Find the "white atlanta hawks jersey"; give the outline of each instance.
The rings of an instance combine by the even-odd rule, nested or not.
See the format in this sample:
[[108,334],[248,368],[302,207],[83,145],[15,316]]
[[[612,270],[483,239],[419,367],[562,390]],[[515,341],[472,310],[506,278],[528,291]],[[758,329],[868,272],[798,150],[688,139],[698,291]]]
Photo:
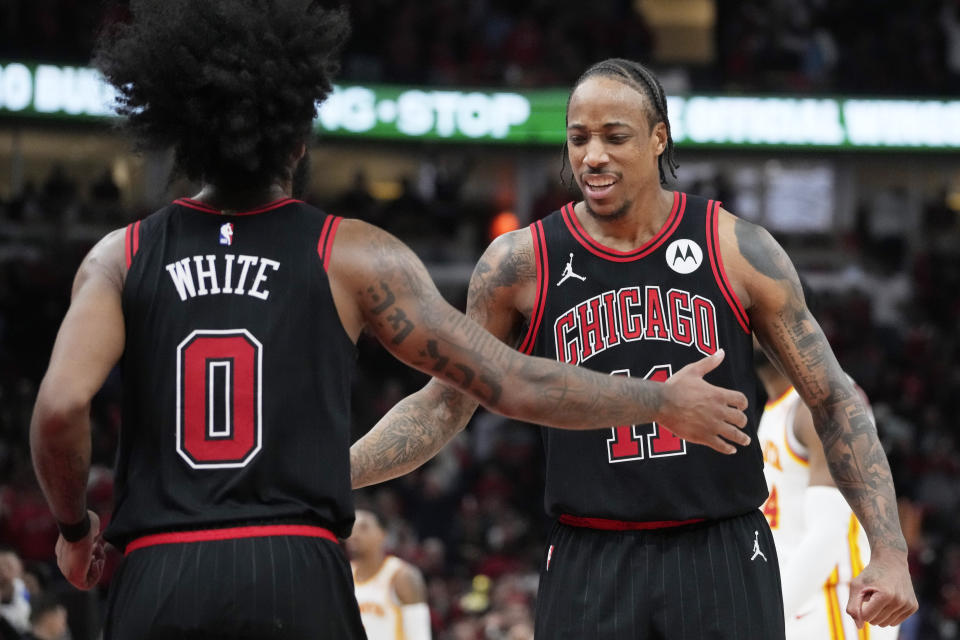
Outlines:
[[[770,494],[763,507],[775,540],[780,567],[782,573],[807,532],[804,497],[810,478],[807,450],[797,439],[793,431],[794,419],[802,401],[795,389],[791,386],[782,396],[767,403],[758,428],[758,437],[764,458],[764,472]],[[786,640],[888,640],[898,637],[898,628],[865,627],[859,630],[845,610],[849,593],[849,583],[869,561],[869,548],[865,532],[852,511],[848,509],[846,515],[845,540],[829,548],[839,550],[831,571],[824,579],[821,589],[810,596],[794,615],[786,620]]]
[[392,584],[393,578],[402,567],[402,561],[393,556],[387,556],[378,571],[370,578],[361,582],[356,580],[356,571],[354,567],[355,594],[359,607],[364,628],[370,640],[403,640],[404,636],[401,608]]

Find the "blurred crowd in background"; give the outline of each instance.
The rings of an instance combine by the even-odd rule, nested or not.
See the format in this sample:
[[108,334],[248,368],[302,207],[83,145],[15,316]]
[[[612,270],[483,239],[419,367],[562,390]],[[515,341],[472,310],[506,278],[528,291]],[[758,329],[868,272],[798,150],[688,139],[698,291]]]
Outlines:
[[[894,474],[921,610],[903,627],[902,640],[960,637],[960,437],[955,416],[960,415],[960,218],[941,196],[924,204],[918,243],[870,223],[883,204],[863,194],[856,225],[828,244],[845,253],[841,268],[810,269],[805,274],[818,294],[818,317],[843,366],[869,394]],[[85,594],[67,588],[51,557],[58,532],[33,476],[26,437],[34,397],[68,301],[72,278],[82,256],[104,232],[150,213],[129,203],[108,172],[89,184],[79,184],[64,169],[54,166],[45,179],[0,202],[0,637],[58,638],[68,621],[74,640],[95,638],[103,595],[119,556],[113,552],[100,590]],[[441,640],[520,640],[532,637],[533,604],[548,522],[542,510],[542,448],[538,428],[505,420],[480,409],[466,430],[424,468],[385,485],[358,492],[357,503],[375,506],[388,520],[390,550],[420,567],[427,580],[435,637]],[[835,0],[718,0],[715,62],[682,68],[679,84],[700,91],[818,92],[955,96],[960,85],[960,0],[875,1]],[[613,55],[644,60],[655,47],[654,35],[629,0],[557,1],[454,0],[356,0],[350,4],[355,31],[344,57],[343,80],[469,86],[568,86],[591,62]],[[360,169],[354,185],[335,197],[311,200],[342,215],[359,217],[384,226],[412,244],[429,263],[455,254],[471,265],[490,238],[489,225],[498,205],[463,196],[456,174],[426,196],[407,180],[398,198],[374,199]],[[103,0],[5,0],[0,3],[0,58],[87,63]],[[360,437],[392,405],[427,380],[394,360],[371,339],[362,336],[354,400],[354,437]],[[120,421],[120,371],[113,373],[93,405],[94,450],[88,503],[106,519],[112,506],[112,463]],[[533,209],[542,216],[575,196],[553,185],[542,192]],[[443,289],[453,304],[463,308],[466,286]],[[685,183],[682,168],[680,188],[698,191],[705,185]],[[124,19],[123,4],[111,10],[112,19]],[[736,192],[723,199],[736,214]],[[780,238],[790,251],[795,239]]]
[[[594,0],[587,5],[576,0],[351,0],[353,35],[343,58],[343,79],[354,81],[469,86],[552,86],[569,84],[592,62],[609,57],[647,59],[655,46],[655,34],[631,0]],[[960,85],[960,1],[948,0],[716,0],[715,61],[680,69],[698,91],[724,90],[776,92],[808,90],[854,93],[950,94]],[[0,5],[0,58],[51,60],[85,65],[105,6],[109,21],[124,19],[127,3],[110,0],[5,0]],[[321,4],[341,4],[333,0]]]

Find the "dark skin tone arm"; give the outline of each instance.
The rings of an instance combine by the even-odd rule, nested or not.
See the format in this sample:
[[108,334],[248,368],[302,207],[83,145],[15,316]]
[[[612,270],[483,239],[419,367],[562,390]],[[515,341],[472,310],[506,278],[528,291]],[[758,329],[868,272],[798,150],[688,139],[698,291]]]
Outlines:
[[[643,423],[651,420],[635,415],[625,420],[612,420],[614,414],[631,414],[629,396],[620,395],[624,389],[609,376],[574,367],[563,367],[541,358],[525,358],[506,345],[515,346],[521,338],[520,332],[533,307],[536,284],[536,272],[529,229],[503,235],[492,243],[474,269],[468,293],[467,316],[497,338],[483,343],[506,369],[501,387],[532,399],[534,404],[512,415],[528,421],[564,428],[600,428],[623,423]],[[400,402],[363,438],[351,448],[351,471],[353,486],[360,487],[394,478],[418,467],[431,457],[465,426],[482,398],[460,393],[434,370],[426,370],[436,376],[422,390]],[[748,444],[750,438],[739,429],[746,424],[738,409],[746,406],[731,402],[715,407],[710,433],[699,432],[700,419],[693,416],[709,411],[705,405],[675,414],[661,421],[672,426],[679,436],[732,454],[736,449],[729,443]],[[680,389],[691,380],[691,375],[702,375],[700,367],[708,360],[702,360],[678,372],[663,387],[667,398],[675,391],[687,401],[697,398],[697,392]],[[506,413],[495,406],[487,406],[500,413]]]
[[793,425],[793,431],[799,442],[806,446],[809,466],[809,486],[816,486],[837,487],[833,479],[822,444],[818,436],[811,411],[804,403],[798,406]]
[[[879,625],[896,624],[918,608],[906,567],[907,547],[901,531],[890,468],[864,402],[842,370],[817,322],[807,309],[796,272],[787,255],[769,233],[724,211],[720,220],[720,244],[727,270],[737,294],[748,312],[753,330],[767,354],[790,379],[810,411],[831,476],[866,530],[872,553],[871,562],[855,581],[847,611],[861,627],[864,621]],[[870,585],[881,583],[885,584],[879,592]]]
[[[745,405],[743,394],[714,387],[700,379],[701,369],[721,360],[717,357],[703,361],[686,376],[677,373],[678,381],[690,381],[693,400],[680,401],[671,385],[607,375],[519,354],[447,303],[437,291],[421,261],[405,245],[386,232],[358,220],[346,220],[339,227],[331,259],[330,276],[338,311],[348,334],[355,337],[364,326],[398,359],[453,386],[488,408],[503,415],[569,429],[599,428],[616,424],[662,420],[671,425],[674,421],[722,423],[724,417],[739,422]],[[731,407],[717,416],[718,406]]]
[[[806,447],[809,466],[809,486],[820,486],[833,487],[837,486],[831,474],[823,445],[819,437],[811,410],[804,404],[800,404],[797,409],[792,427],[794,434],[799,442]],[[869,413],[869,402],[861,389],[854,385],[854,389],[863,402]]]
[[[465,426],[479,405],[476,400],[432,378],[424,388],[397,404],[375,425],[373,429],[351,448],[351,477],[354,488],[378,483],[406,474],[430,459]],[[507,344],[516,347],[523,320],[532,310],[536,285],[533,252],[529,233],[512,232],[500,237],[491,245],[475,267],[468,290],[467,315]],[[513,300],[519,300],[527,314],[522,314],[514,306]]]
[[70,307],[61,325],[46,373],[39,389],[30,428],[31,452],[37,477],[55,518],[63,523],[77,523],[88,513],[92,524],[89,534],[78,542],[68,543],[61,536],[56,545],[58,564],[69,581],[78,588],[91,588],[99,578],[103,565],[103,547],[98,538],[99,520],[96,514],[86,510],[86,490],[91,446],[89,412],[90,402],[123,353],[125,338],[124,322],[121,305],[121,293],[126,271],[124,257],[124,232],[120,229],[109,234],[94,247],[81,264],[74,281]]
[[[90,402],[123,354],[125,343],[125,327],[121,299],[126,273],[124,229],[118,229],[105,236],[90,252],[79,267],[73,286],[70,306],[59,330],[48,368],[38,392],[30,427],[31,454],[38,479],[54,517],[63,524],[81,523],[85,513],[90,517],[91,527],[86,537],[76,542],[67,542],[61,535],[56,545],[57,563],[65,577],[78,589],[89,589],[99,580],[104,562],[103,544],[99,537],[100,522],[97,514],[86,509],[86,490],[90,461],[91,439],[89,414]],[[247,208],[289,195],[291,187],[290,179],[281,179],[266,189],[254,189],[247,193],[227,193],[207,183],[195,198],[225,210]],[[306,150],[302,144],[291,157],[291,171]]]

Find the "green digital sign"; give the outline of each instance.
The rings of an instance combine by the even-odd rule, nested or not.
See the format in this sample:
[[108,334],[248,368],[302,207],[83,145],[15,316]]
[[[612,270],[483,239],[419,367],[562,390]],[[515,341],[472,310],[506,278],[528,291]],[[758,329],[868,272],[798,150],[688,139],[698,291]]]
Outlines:
[[563,142],[564,137],[564,116],[567,93],[560,90],[527,91],[523,92],[424,89],[389,86],[338,86],[319,111],[317,132],[328,134],[402,140],[419,139],[534,144]]
[[[686,148],[750,148],[920,150],[960,150],[960,100],[850,99],[823,97],[718,96],[668,96],[668,108],[675,143]],[[322,137],[385,140],[528,145],[563,144],[567,89],[513,91],[421,88],[386,85],[338,85],[319,111],[315,129]],[[0,117],[49,118],[68,121],[111,117],[116,94],[95,70],[89,68],[15,62],[0,64]]]

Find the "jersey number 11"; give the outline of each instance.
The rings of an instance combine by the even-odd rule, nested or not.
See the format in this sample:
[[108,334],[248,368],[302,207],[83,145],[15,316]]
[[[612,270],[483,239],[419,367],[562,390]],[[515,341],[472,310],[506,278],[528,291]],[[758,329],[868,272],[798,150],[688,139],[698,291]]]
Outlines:
[[[621,425],[612,427],[612,437],[607,440],[608,457],[609,463],[616,463],[644,459],[648,454],[650,458],[686,455],[686,442],[662,425],[654,422],[640,425]],[[671,364],[656,365],[646,374],[645,379],[660,382],[666,381],[672,374]],[[612,371],[612,375],[623,375],[630,377],[630,369]]]

